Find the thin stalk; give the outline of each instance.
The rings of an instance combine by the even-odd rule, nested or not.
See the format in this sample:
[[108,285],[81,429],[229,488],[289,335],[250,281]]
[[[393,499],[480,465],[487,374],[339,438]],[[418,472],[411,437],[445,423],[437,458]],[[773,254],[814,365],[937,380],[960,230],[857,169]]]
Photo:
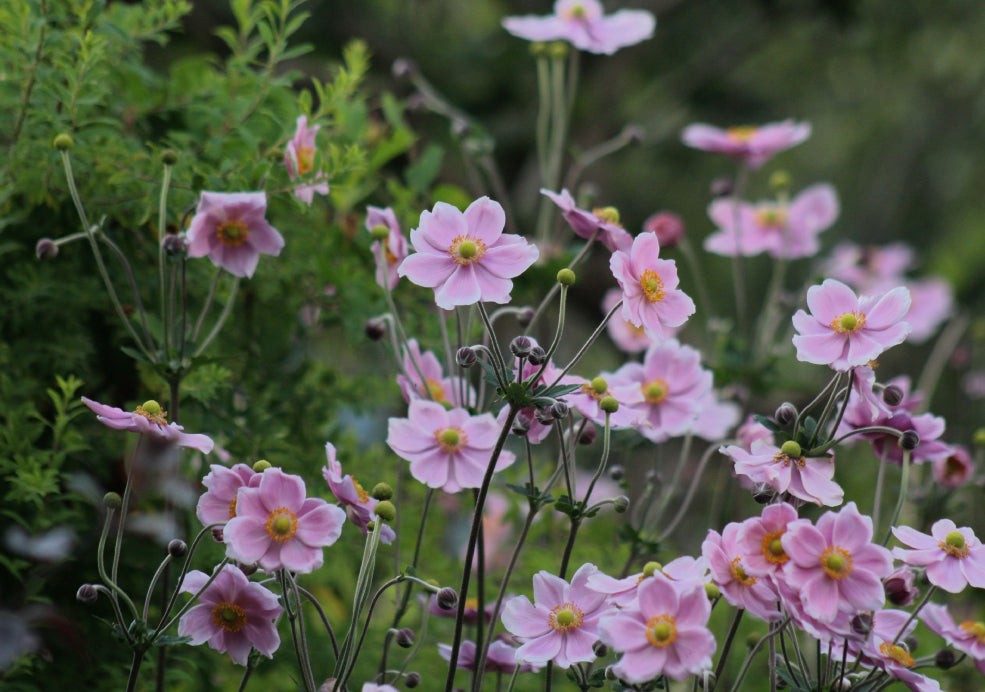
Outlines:
[[683,445],[670,483],[664,486],[657,503],[656,514],[652,520],[652,524],[655,528],[659,523],[673,495],[676,491],[685,466],[687,465],[690,449],[693,439],[693,433],[688,432]]
[[222,270],[217,268],[212,281],[204,304],[197,320],[192,334],[191,341],[193,343],[197,342],[205,319],[214,299],[219,280]]
[[[830,395],[826,400],[825,405],[809,440],[808,447],[813,447],[817,440],[820,431],[825,425],[840,391],[840,386],[842,377],[842,373],[836,373],[837,382]],[[845,403],[847,407],[848,394],[847,389],[845,395]]]
[[795,440],[801,427],[801,422],[805,415],[829,395],[831,389],[837,382],[840,376],[840,372],[835,374],[825,387],[821,391],[810,403],[799,411],[794,427],[793,434]]
[[760,639],[751,649],[745,660],[741,669],[731,689],[731,692],[738,692],[755,656],[766,641],[772,642],[777,635],[788,625],[792,618],[789,616],[768,634]]
[[224,558],[216,567],[212,574],[203,586],[198,589],[192,596],[182,607],[163,627],[159,627],[152,638],[152,642],[171,627],[186,612],[194,605],[198,598],[215,580],[224,568],[229,562],[229,558]]
[[126,692],[134,692],[139,674],[139,672],[146,650],[141,648],[135,648],[133,651],[133,656],[127,684]]
[[149,608],[152,595],[161,576],[172,560],[171,554],[167,554],[164,559],[155,572],[149,585],[144,604],[143,611],[143,619],[146,623],[148,619]]
[[151,348],[155,348],[155,343],[153,337],[150,333],[145,310],[136,282],[132,269],[125,255],[118,245],[105,234],[100,234],[100,240],[112,249],[122,267],[133,297],[136,309],[140,317],[142,329],[146,339]]
[[902,472],[901,476],[899,496],[885,536],[882,542],[883,546],[887,545],[892,536],[892,530],[899,518],[906,500],[907,495],[910,471],[911,451],[904,449],[902,463]]
[[334,654],[337,660],[339,653],[338,643],[331,624],[322,606],[315,596],[310,592],[296,584],[295,579],[295,585],[299,594],[305,597],[313,605],[328,633]]
[[[559,282],[555,282],[538,305],[531,320],[524,330],[523,334],[528,335],[555,295],[561,290],[562,286]],[[568,264],[566,268],[573,269],[581,263],[588,255],[590,250],[601,231],[601,228],[597,228],[578,253]]]
[[[172,166],[165,163],[159,202],[157,235],[160,302],[160,314],[163,318],[165,314],[166,278],[166,270],[164,244],[166,222],[167,198],[172,172]],[[166,328],[164,335],[165,339],[165,358],[169,349],[169,332]]]
[[238,692],[244,692],[245,689],[250,678],[256,667],[248,656],[248,662],[239,686],[238,688]]
[[930,355],[925,362],[923,369],[917,381],[916,391],[924,392],[924,400],[919,408],[918,412],[926,409],[931,403],[934,391],[944,367],[960,342],[962,336],[969,325],[970,319],[967,314],[961,314],[955,317],[937,340]]
[[[222,521],[205,526],[198,534],[190,545],[183,564],[182,569],[177,578],[176,584],[180,587],[190,565],[194,553],[203,537],[215,527],[223,525]],[[161,625],[168,616],[176,601],[180,590],[176,588],[172,593],[170,599],[162,612],[154,637],[155,640],[163,630]]]
[[578,351],[564,367],[550,386],[558,384],[563,377],[577,364],[587,351],[601,335],[610,319],[613,317],[617,310],[621,308],[623,300],[620,300],[606,315],[598,326],[588,338],[586,342],[580,347]]
[[196,358],[202,354],[216,337],[231,313],[234,303],[240,281],[240,277],[235,277],[232,285],[230,289],[229,297],[223,310],[210,332],[194,352],[193,357]]
[[879,519],[881,512],[881,505],[884,488],[886,465],[886,456],[887,450],[884,449],[883,454],[881,455],[879,467],[877,473],[876,485],[874,497],[874,503],[871,516],[875,527],[879,527]]
[[743,608],[738,608],[731,621],[721,652],[719,656],[719,660],[714,672],[715,680],[710,692],[714,692],[720,680],[733,642],[740,623],[745,612]]
[[664,530],[662,531],[657,540],[662,543],[674,530],[683,518],[687,511],[699,486],[700,480],[707,465],[712,455],[719,449],[722,444],[728,444],[728,440],[721,443],[713,444],[704,452],[694,473],[694,476],[685,496],[678,508],[677,512],[674,517]]
[[104,583],[108,588],[108,595],[113,603],[118,615],[121,630],[126,634],[127,640],[132,641],[118,606],[118,598],[122,598],[127,604],[131,611],[134,618],[139,617],[138,611],[134,603],[124,591],[116,584],[115,580],[110,578],[106,571],[103,557],[107,538],[114,511],[109,508],[102,530],[97,549],[97,570]]
[[733,289],[735,296],[737,325],[740,333],[746,333],[745,322],[746,309],[744,271],[744,259],[742,254],[741,233],[741,210],[740,206],[748,178],[748,168],[743,162],[740,166],[737,176],[732,198],[733,216],[733,227],[735,235],[735,255],[732,262],[733,272]]
[[696,288],[698,306],[696,306],[696,313],[711,315],[713,306],[707,291],[705,284],[706,282],[702,280],[703,275],[699,261],[693,247],[685,234],[679,241],[678,245],[688,266],[689,271],[695,278],[694,284]]

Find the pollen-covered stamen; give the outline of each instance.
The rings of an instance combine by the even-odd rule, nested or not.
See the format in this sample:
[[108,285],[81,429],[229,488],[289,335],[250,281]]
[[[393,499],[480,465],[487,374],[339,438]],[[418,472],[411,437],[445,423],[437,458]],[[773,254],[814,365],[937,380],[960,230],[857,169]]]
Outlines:
[[669,395],[669,386],[666,380],[659,377],[639,385],[646,403],[651,404],[658,404],[664,401]]
[[726,134],[728,138],[736,142],[743,143],[747,142],[758,132],[758,128],[754,126],[735,126],[727,129]]
[[480,239],[467,236],[458,236],[452,242],[448,252],[452,259],[458,264],[465,265],[477,262],[486,254],[486,243]]
[[741,557],[736,556],[730,563],[730,570],[735,580],[742,584],[744,586],[751,586],[757,582],[757,578],[746,573],[742,567],[741,562]]
[[651,645],[655,647],[662,648],[667,647],[675,641],[677,631],[675,617],[666,614],[649,618],[646,624],[646,636]]
[[147,418],[151,422],[160,425],[166,425],[167,421],[166,417],[167,413],[156,400],[149,400],[140,405],[136,406],[135,413]]
[[360,503],[364,504],[369,501],[369,494],[354,477],[350,476],[357,494],[359,498]]
[[583,624],[584,618],[584,613],[575,603],[567,602],[553,608],[548,616],[549,625],[555,630],[564,633],[577,629]]
[[425,378],[425,384],[428,393],[433,401],[440,403],[447,400],[447,397],[444,385],[439,381],[429,378]]
[[787,227],[788,216],[786,208],[779,205],[769,205],[758,208],[755,214],[755,219],[757,224],[765,229],[781,230]]
[[602,222],[617,225],[621,227],[619,211],[614,207],[608,206],[610,207],[594,208],[592,211],[593,215]]
[[822,554],[820,558],[820,563],[822,568],[829,577],[838,580],[842,579],[852,573],[853,569],[853,562],[851,553],[840,547],[836,546],[829,546]]
[[298,172],[301,176],[309,173],[313,168],[314,152],[313,148],[301,146],[296,148]]
[[882,642],[879,647],[880,652],[885,656],[908,668],[915,666],[915,661],[905,647],[887,642]]
[[960,629],[978,640],[978,642],[985,644],[985,623],[978,621],[965,621],[960,624]]
[[779,531],[768,533],[762,538],[762,554],[767,561],[772,564],[785,564],[789,559],[782,545],[781,537],[786,531]]
[[575,4],[562,12],[562,19],[571,20],[576,20],[585,18],[586,14],[586,11],[583,5],[579,4]]
[[663,280],[656,271],[647,268],[640,277],[640,285],[646,297],[651,303],[662,301],[666,294]]
[[229,519],[234,519],[236,516],[237,497],[233,497],[229,505]]
[[794,457],[786,454],[781,450],[774,455],[774,463],[781,464],[786,467],[791,466],[789,465],[794,464],[799,468],[804,468],[806,464],[806,459],[804,456]]
[[437,431],[434,436],[440,449],[446,453],[453,453],[457,452],[467,445],[467,437],[465,433],[461,428],[453,427],[448,427]]
[[266,529],[268,534],[274,541],[281,542],[287,541],[294,536],[297,531],[298,520],[297,515],[286,507],[279,507],[270,514],[266,523]]
[[235,247],[243,244],[249,238],[249,231],[246,223],[239,220],[231,220],[220,223],[216,229],[216,233],[219,240],[225,245]]
[[854,311],[836,316],[829,324],[831,329],[840,334],[857,332],[864,327],[866,320],[866,314]]
[[212,621],[214,625],[228,632],[237,632],[245,626],[247,619],[246,614],[243,608],[238,605],[222,601],[216,604],[212,610]]
[[597,377],[588,382],[583,384],[580,391],[595,400],[600,401],[608,395],[608,386],[606,380],[601,377]]
[[959,531],[955,530],[950,532],[945,536],[945,540],[938,542],[938,547],[945,551],[949,555],[960,559],[966,557],[969,553],[969,548],[966,543],[963,534]]

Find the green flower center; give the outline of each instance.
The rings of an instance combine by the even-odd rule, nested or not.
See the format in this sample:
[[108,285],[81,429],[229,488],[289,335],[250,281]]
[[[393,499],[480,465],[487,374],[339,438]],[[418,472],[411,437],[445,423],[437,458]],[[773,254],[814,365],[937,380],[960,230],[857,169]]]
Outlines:
[[652,303],[662,301],[666,294],[664,287],[664,282],[657,272],[648,268],[642,274],[640,280],[641,287],[648,301]]
[[247,226],[243,221],[237,220],[231,220],[219,224],[216,230],[219,241],[226,245],[235,247],[243,244],[249,238],[249,231]]
[[835,546],[831,546],[825,550],[820,559],[821,566],[827,575],[833,579],[838,580],[842,579],[850,574],[853,570],[852,558],[850,553],[842,548]]
[[462,429],[453,427],[449,427],[438,431],[435,434],[436,440],[439,447],[444,453],[455,453],[464,447],[467,441],[467,437]]
[[237,632],[242,629],[246,622],[246,614],[243,608],[235,604],[227,602],[219,602],[212,608],[212,621],[215,626],[229,632]]
[[658,404],[664,401],[669,394],[669,387],[667,382],[661,378],[656,378],[640,386],[645,400],[649,404]]
[[799,458],[802,454],[801,446],[795,441],[790,440],[783,443],[781,447],[781,452],[787,456],[793,458]]
[[548,617],[549,624],[554,629],[559,632],[565,633],[578,628],[583,624],[584,618],[584,613],[576,604],[568,602],[560,605],[553,608]]
[[652,617],[647,622],[646,637],[653,647],[664,648],[673,643],[676,638],[676,621],[672,616],[666,614]]

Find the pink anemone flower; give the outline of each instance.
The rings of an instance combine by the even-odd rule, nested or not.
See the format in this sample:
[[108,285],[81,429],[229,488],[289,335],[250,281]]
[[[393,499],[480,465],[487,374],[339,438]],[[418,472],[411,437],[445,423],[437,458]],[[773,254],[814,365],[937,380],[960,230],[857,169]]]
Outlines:
[[757,169],[776,154],[801,143],[811,135],[811,127],[810,123],[787,120],[759,126],[742,126],[723,129],[700,123],[690,125],[683,130],[682,137],[684,144],[693,148],[725,155],[742,161],[751,168]]
[[[297,117],[296,132],[293,138],[288,142],[285,153],[284,162],[291,180],[306,176],[313,171],[316,142],[316,136],[321,126],[308,127],[306,116],[302,115]],[[308,205],[312,204],[314,194],[327,195],[329,191],[329,186],[327,182],[303,183],[294,188],[296,198]],[[324,175],[322,171],[318,171],[315,177],[320,180]]]
[[787,493],[802,500],[828,506],[839,506],[842,502],[844,493],[841,487],[832,480],[834,475],[834,460],[832,456],[806,457],[798,443],[789,440],[780,448],[763,440],[756,440],[749,453],[737,446],[724,447],[719,450],[733,460],[735,473],[747,477],[754,483],[767,483],[779,493]]
[[201,480],[207,491],[200,496],[196,508],[196,515],[204,525],[227,522],[236,516],[237,499],[239,488],[259,482],[260,475],[247,465],[241,463],[229,468],[215,464],[211,465],[211,471]]
[[228,557],[247,564],[255,562],[268,574],[283,568],[298,573],[309,573],[321,567],[324,559],[323,548],[333,544],[339,538],[346,515],[342,509],[319,498],[307,498],[304,482],[299,476],[289,475],[274,466],[263,471],[257,486],[243,486],[238,491],[235,516],[223,528]]
[[407,404],[416,399],[430,400],[444,405],[461,406],[469,406],[475,401],[476,395],[474,388],[460,376],[445,377],[440,363],[436,355],[431,351],[422,352],[416,339],[409,339],[402,350],[402,371],[407,374],[397,375],[396,380]]
[[653,340],[662,341],[671,335],[670,328],[682,326],[695,311],[694,301],[677,287],[679,282],[675,261],[659,259],[660,246],[655,233],[642,233],[635,238],[629,252],[615,251],[610,258],[610,268],[623,293],[622,316],[633,325],[642,327]]
[[374,240],[371,246],[371,250],[376,261],[376,269],[375,278],[378,285],[393,290],[399,282],[399,276],[397,270],[400,264],[408,255],[408,244],[394,212],[390,207],[380,208],[373,206],[367,206],[366,229],[371,232],[380,225],[387,230],[388,235],[381,240]]
[[[616,314],[608,321],[606,327],[609,335],[615,345],[622,351],[630,354],[645,351],[653,342],[642,327],[634,325],[619,314]],[[618,288],[612,288],[606,292],[602,304],[603,313],[607,314],[617,305],[622,298],[622,291]]]
[[577,207],[574,199],[566,188],[558,194],[546,189],[540,189],[541,193],[553,201],[562,211],[562,215],[578,236],[588,239],[595,237],[611,252],[618,250],[628,251],[632,243],[632,237],[620,224],[618,220],[618,213],[612,208],[604,208],[596,209],[590,212]]
[[791,505],[784,502],[766,506],[759,517],[751,517],[740,524],[736,536],[736,542],[741,553],[744,569],[750,574],[763,577],[770,577],[780,574],[789,557],[783,547],[782,538],[790,524],[798,519],[797,510]]
[[777,606],[779,595],[769,579],[752,575],[746,571],[742,551],[737,539],[740,528],[739,524],[733,522],[726,525],[721,535],[713,530],[709,531],[701,547],[702,554],[710,567],[712,581],[720,588],[722,595],[728,603],[738,608],[743,608],[755,616],[767,622],[772,622],[782,619],[783,615]]
[[814,364],[827,365],[838,371],[846,371],[853,367],[863,365],[875,359],[887,349],[902,342],[910,331],[910,325],[903,320],[910,307],[910,295],[906,288],[898,287],[884,294],[859,298],[846,284],[828,278],[819,286],[812,286],[807,293],[807,302],[811,315],[800,309],[793,317],[793,323],[798,333],[793,338],[798,360]]
[[649,562],[644,565],[643,571],[623,578],[615,578],[598,571],[591,575],[587,582],[589,588],[607,596],[610,603],[621,608],[627,608],[636,598],[639,585],[649,577],[659,574],[683,588],[687,585],[703,586],[707,581],[708,564],[704,557],[695,558],[687,555],[676,558],[664,565],[656,562]]
[[935,481],[943,487],[953,489],[963,486],[971,480],[975,469],[974,463],[967,449],[961,446],[953,446],[948,456],[933,461],[933,474]]
[[972,620],[966,620],[957,625],[945,606],[928,602],[921,610],[921,620],[931,630],[943,638],[947,643],[971,657],[976,667],[981,674],[985,675],[985,622]]
[[531,41],[546,41],[565,40],[580,50],[593,53],[611,55],[621,48],[636,44],[651,37],[657,23],[651,12],[640,10],[621,10],[609,15],[604,15],[602,5],[596,0],[556,0],[554,7],[554,14],[549,16],[535,16],[531,15],[505,18],[502,22],[503,27],[512,35]]
[[146,435],[156,442],[172,447],[189,447],[208,455],[214,448],[214,440],[203,434],[191,434],[183,432],[183,427],[175,423],[167,423],[167,412],[163,410],[158,402],[150,400],[138,406],[134,412],[129,412],[82,397],[82,402],[97,415],[97,419],[106,426],[116,430],[121,430]]
[[343,507],[350,522],[356,525],[365,537],[368,533],[368,523],[373,520],[376,526],[381,526],[380,540],[385,544],[391,544],[396,536],[392,527],[383,522],[376,521],[374,510],[378,501],[370,495],[354,477],[348,474],[343,476],[341,463],[336,459],[336,449],[332,443],[325,443],[327,461],[326,465],[322,470],[322,474],[326,481],[330,490]]
[[419,227],[411,231],[411,242],[416,252],[405,259],[398,268],[398,275],[404,276],[417,285],[435,289],[435,304],[446,310],[483,301],[503,304],[509,302],[514,278],[522,273],[535,262],[539,254],[538,249],[521,236],[503,233],[505,214],[501,205],[486,196],[471,203],[464,213],[448,203],[438,202],[432,212],[422,211]]
[[[503,673],[513,674],[517,664],[516,655],[517,648],[498,638],[489,645],[485,665],[485,671],[490,672],[497,671]],[[460,649],[457,668],[472,671],[476,669],[476,646],[474,642],[469,640],[463,640]],[[440,656],[447,661],[450,660],[452,646],[439,642],[438,647]],[[540,667],[529,663],[520,663],[520,672],[538,672]]]
[[951,519],[940,519],[932,525],[930,536],[905,526],[893,527],[893,534],[899,541],[915,549],[893,548],[893,556],[911,566],[926,567],[926,576],[930,583],[951,593],[958,593],[969,585],[978,588],[985,588],[985,547],[968,527],[957,527]]
[[[207,641],[212,649],[221,652],[228,652],[233,662],[246,666],[251,649],[255,649],[270,659],[281,641],[274,622],[283,610],[276,595],[258,583],[252,583],[236,565],[226,565],[198,597],[199,604],[190,608],[179,620],[178,635],[192,638],[190,644],[197,645]],[[208,582],[209,576],[197,569],[188,573],[181,583],[180,592],[196,593]]]
[[217,266],[236,276],[251,278],[258,264],[260,254],[278,256],[284,245],[284,238],[265,218],[267,206],[266,194],[262,192],[223,193],[203,191],[196,212],[187,231],[188,256],[193,258],[207,256]]

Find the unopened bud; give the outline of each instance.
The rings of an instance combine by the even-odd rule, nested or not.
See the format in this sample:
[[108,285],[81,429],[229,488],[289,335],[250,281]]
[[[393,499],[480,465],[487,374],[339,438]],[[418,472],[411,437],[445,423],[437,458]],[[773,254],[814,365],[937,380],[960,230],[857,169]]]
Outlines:
[[385,320],[378,318],[370,318],[366,323],[364,327],[364,331],[366,335],[370,340],[377,341],[383,338],[386,334],[386,329]]
[[752,489],[752,496],[755,501],[760,504],[767,504],[772,501],[775,492],[773,487],[769,484],[765,482],[759,482],[754,485]]
[[533,365],[541,365],[545,363],[547,359],[546,351],[539,345],[532,348],[528,356],[528,361]]
[[371,495],[374,499],[381,501],[391,500],[393,496],[393,489],[389,484],[381,482],[375,485],[372,490]]
[[711,195],[716,198],[727,197],[732,195],[734,189],[734,185],[732,179],[728,177],[720,177],[712,180],[710,187]]
[[174,150],[170,149],[165,149],[161,154],[161,159],[164,164],[168,166],[172,166],[176,164],[178,160],[178,155]]
[[899,440],[898,444],[902,449],[910,451],[914,450],[920,443],[919,435],[913,430],[908,430],[903,432],[903,433]]
[[915,573],[904,565],[893,572],[883,579],[883,584],[886,597],[893,605],[904,607],[912,604],[919,595],[919,592],[915,585]]
[[908,652],[912,652],[916,651],[919,645],[919,640],[915,635],[911,634],[902,639],[901,642],[907,649]]
[[404,679],[404,683],[406,687],[411,689],[415,688],[420,685],[421,679],[421,674],[415,671],[412,671],[405,674]]
[[443,587],[437,592],[436,601],[439,608],[443,610],[450,610],[455,609],[458,603],[458,596],[455,590],[450,587]]
[[600,401],[599,405],[602,411],[609,414],[612,414],[617,412],[619,408],[619,403],[613,396],[606,396]]
[[848,692],[852,689],[853,683],[851,679],[847,677],[841,677],[833,682],[830,688],[832,692]]
[[237,565],[244,575],[248,577],[252,575],[257,572],[259,568],[259,564],[257,562],[243,563],[237,561]]
[[592,648],[594,653],[598,658],[605,657],[608,653],[608,648],[600,639],[594,642]]
[[615,498],[613,504],[614,510],[618,513],[625,513],[629,507],[630,501],[628,497],[624,495],[620,495]]
[[520,412],[515,418],[511,430],[513,434],[523,437],[528,433],[532,424],[532,419],[526,413]]
[[370,234],[373,239],[379,241],[387,239],[390,234],[390,229],[386,226],[382,224],[377,224],[370,230]]
[[707,597],[711,600],[717,599],[722,595],[718,586],[712,582],[708,582],[704,584],[705,593]]
[[683,221],[678,215],[664,211],[652,215],[645,220],[643,226],[643,231],[655,233],[661,249],[669,249],[678,244],[684,236],[685,228]]
[[49,238],[41,238],[37,243],[35,249],[36,257],[41,260],[51,259],[57,256],[59,252],[58,246],[54,241]]
[[70,149],[74,146],[74,141],[70,135],[63,133],[56,136],[53,141],[53,146],[60,151],[66,151]]
[[526,336],[516,336],[510,343],[509,348],[514,355],[519,358],[526,358],[529,354],[535,343],[532,339]]
[[529,307],[525,307],[516,313],[516,320],[518,325],[525,328],[531,323],[536,313],[534,309]]
[[396,516],[396,508],[392,502],[385,500],[377,503],[376,507],[374,509],[374,513],[386,522],[392,522]]
[[398,630],[395,637],[395,640],[398,646],[402,648],[410,648],[414,645],[415,639],[415,635],[412,629],[406,627]]
[[861,612],[854,616],[850,621],[850,626],[853,632],[866,637],[872,630],[874,620],[871,612]]
[[553,418],[557,420],[562,420],[568,416],[570,409],[569,405],[564,400],[557,400],[550,407]]
[[585,425],[581,431],[578,438],[578,443],[582,445],[589,445],[593,443],[596,437],[597,433],[595,425],[587,420]]
[[898,385],[887,385],[883,390],[882,395],[883,401],[888,405],[893,407],[897,406],[902,402],[904,395],[903,391]]
[[164,236],[162,243],[163,249],[165,254],[170,257],[180,257],[186,254],[187,250],[187,246],[185,240],[176,234],[169,233]]
[[529,44],[528,48],[531,54],[535,57],[542,57],[546,55],[547,51],[547,46],[544,42],[540,41],[534,41]]
[[260,459],[253,464],[252,469],[257,473],[263,473],[267,469],[272,467],[272,465],[269,461],[264,459]]
[[218,543],[223,544],[224,542],[224,526],[218,526],[212,528],[211,532],[214,540]]
[[952,649],[948,648],[939,649],[935,654],[934,661],[936,667],[946,670],[954,666],[957,661],[956,655]]
[[788,426],[794,423],[797,417],[797,411],[793,404],[789,402],[783,402],[776,410],[774,414],[774,418],[779,425],[784,426]]
[[746,637],[746,644],[747,648],[752,649],[757,645],[762,638],[763,635],[762,632],[754,631],[749,633]]
[[366,527],[367,531],[370,532],[374,531],[376,526],[376,522],[373,520],[371,520],[367,522]]
[[617,482],[621,481],[625,475],[625,471],[623,466],[617,464],[609,468],[608,474],[610,479]]
[[559,283],[564,286],[570,286],[574,284],[576,280],[576,275],[571,269],[565,268],[558,271],[556,278]]
[[169,554],[172,558],[180,558],[185,556],[188,550],[188,546],[186,542],[180,539],[174,539],[169,542],[167,549]]
[[78,588],[76,596],[77,600],[87,605],[95,602],[98,597],[98,591],[94,585],[88,583],[84,583]]
[[456,351],[456,362],[459,367],[466,369],[475,365],[478,359],[478,356],[475,350],[471,347],[467,346],[463,346]]
[[417,66],[412,60],[405,58],[398,58],[393,62],[391,70],[394,77],[398,79],[403,79],[417,72]]
[[536,421],[542,425],[551,426],[554,422],[554,417],[552,412],[549,407],[548,409],[535,409],[534,416]]
[[104,506],[109,509],[119,509],[122,505],[122,498],[117,492],[108,492],[104,495],[103,502]]

